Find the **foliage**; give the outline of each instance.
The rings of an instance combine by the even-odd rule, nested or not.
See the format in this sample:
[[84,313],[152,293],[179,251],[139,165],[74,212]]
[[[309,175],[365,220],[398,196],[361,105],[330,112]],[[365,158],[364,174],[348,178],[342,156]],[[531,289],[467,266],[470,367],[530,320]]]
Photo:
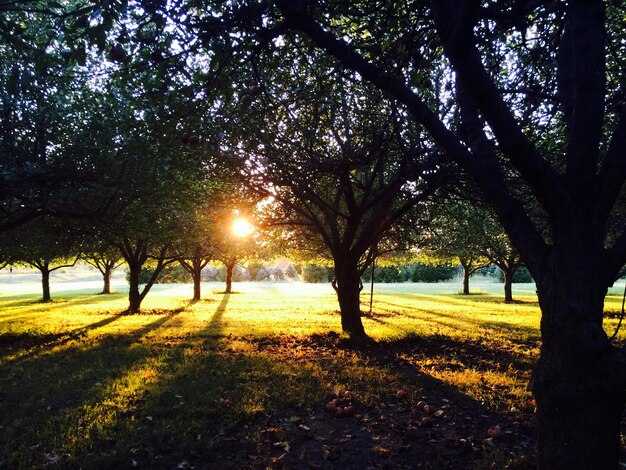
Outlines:
[[51,300],[49,277],[51,272],[74,265],[80,257],[81,245],[81,239],[75,230],[65,222],[46,216],[36,220],[32,220],[4,232],[0,233],[0,242],[4,248],[5,263],[23,265],[38,269],[41,273],[43,294],[42,299],[45,303]]
[[[142,267],[139,274],[139,282],[142,286],[143,285],[147,284],[154,274],[155,269],[148,267]],[[127,282],[130,283],[130,273],[127,269],[125,277]],[[159,283],[158,282],[158,276],[155,282]]]
[[[533,283],[534,279],[530,273],[524,266],[520,266],[515,272],[512,282],[517,283]],[[500,282],[504,282],[504,276],[502,270],[498,270],[498,278]]]
[[412,265],[411,281],[416,282],[439,282],[451,280],[458,272],[457,267],[448,263],[444,264],[434,265],[416,263]]
[[331,269],[326,266],[313,264],[303,264],[301,273],[302,281],[306,283],[325,283],[330,282],[333,276]]
[[[155,283],[158,284],[185,284],[193,282],[191,276],[182,266],[170,264],[164,267],[162,271],[159,273]],[[154,273],[154,269],[147,267],[143,267],[140,272],[140,284],[147,284]],[[126,280],[129,281],[129,274],[127,271],[126,276]]]

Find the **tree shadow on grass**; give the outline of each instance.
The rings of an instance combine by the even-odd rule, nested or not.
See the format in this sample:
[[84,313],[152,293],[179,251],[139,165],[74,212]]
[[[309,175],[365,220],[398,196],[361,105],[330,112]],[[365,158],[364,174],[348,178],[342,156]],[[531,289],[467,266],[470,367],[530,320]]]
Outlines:
[[14,354],[20,351],[26,351],[22,354],[16,354],[16,360],[23,361],[39,355],[44,350],[61,346],[71,341],[80,339],[85,336],[91,331],[108,325],[117,320],[120,316],[114,315],[101,320],[67,332],[53,334],[21,333],[6,333],[0,335],[0,347],[3,347],[4,351]]
[[[21,363],[20,368],[0,365],[2,391],[0,406],[1,466],[34,466],[44,463],[45,451],[62,457],[61,463],[68,467],[107,468],[131,467],[133,463],[148,468],[326,468],[335,469],[386,468],[488,468],[483,460],[504,469],[504,459],[515,453],[516,437],[506,436],[494,449],[483,442],[487,426],[500,422],[508,430],[508,419],[420,369],[397,360],[398,351],[422,350],[434,355],[443,346],[434,339],[356,345],[335,334],[320,334],[303,337],[279,336],[261,338],[227,337],[219,335],[229,299],[225,294],[206,327],[198,336],[182,336],[165,342],[140,342],[147,333],[163,326],[172,316],[163,316],[128,334],[107,336],[89,344],[84,336],[81,344]],[[357,414],[354,418],[339,419],[324,411],[324,405],[332,396],[334,388],[341,393],[350,388]],[[446,405],[444,414],[436,418],[433,426],[420,426],[422,416],[415,405],[424,396],[439,409]],[[399,399],[394,392],[402,386],[411,391],[409,399]],[[453,342],[442,345],[453,350],[462,346]],[[31,391],[24,401],[24,390]],[[482,349],[473,354],[486,355]]]
[[223,318],[226,311],[228,303],[230,299],[230,294],[223,293],[221,299],[219,303],[216,307],[214,312],[204,329],[196,334],[196,336],[219,336],[223,328]]
[[[124,386],[124,378],[128,371],[152,359],[153,350],[139,342],[141,337],[158,328],[176,315],[170,315],[156,320],[127,334],[106,337],[90,342],[82,341],[65,348],[56,347],[53,351],[21,358],[16,363],[4,362],[0,365],[0,457],[0,467],[14,468],[36,466],[46,462],[41,460],[44,452],[57,451],[61,452],[67,442],[74,440],[73,434],[82,434],[79,421],[91,396],[101,398],[100,403],[113,409],[126,404],[104,404],[104,391],[111,387]],[[107,319],[97,323],[101,326],[114,319]],[[85,336],[79,336],[79,340],[85,340]],[[12,455],[18,460],[11,460]]]
[[[536,343],[540,336],[539,330],[531,327],[524,326],[520,326],[513,322],[509,322],[500,320],[496,321],[491,321],[479,318],[473,319],[466,315],[460,316],[454,313],[447,313],[439,311],[434,312],[429,310],[414,308],[409,309],[404,305],[390,302],[380,301],[380,304],[387,306],[404,308],[403,312],[393,313],[384,313],[378,315],[388,317],[401,316],[417,320],[426,320],[430,323],[440,324],[443,327],[463,332],[472,331],[478,327],[489,330],[510,337],[512,342],[523,343]],[[520,340],[515,338],[528,338],[528,340]],[[537,323],[540,317],[537,314]]]

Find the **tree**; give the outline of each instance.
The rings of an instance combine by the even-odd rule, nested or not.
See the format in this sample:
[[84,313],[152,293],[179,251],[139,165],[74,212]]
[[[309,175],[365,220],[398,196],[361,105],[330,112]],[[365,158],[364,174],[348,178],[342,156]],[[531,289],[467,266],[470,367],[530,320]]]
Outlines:
[[116,247],[104,244],[100,244],[100,246],[93,246],[83,252],[82,259],[86,262],[97,269],[103,275],[103,288],[100,294],[111,294],[111,279],[113,271],[121,265],[122,261],[120,253]]
[[[312,2],[279,0],[282,27],[296,29],[338,60],[342,67],[357,71],[362,77],[406,106],[413,120],[423,125],[444,151],[470,174],[485,196],[536,281],[541,311],[542,353],[533,375],[532,388],[536,400],[539,444],[538,461],[539,469],[615,468],[619,453],[619,427],[626,385],[626,350],[612,345],[602,327],[604,295],[626,258],[625,213],[619,209],[626,169],[622,152],[626,138],[626,108],[622,99],[623,51],[622,4],[596,0],[561,2],[495,2],[442,0],[436,2],[382,3],[373,8],[365,2],[342,2],[317,8]],[[456,128],[427,101],[429,86],[415,87],[410,81],[437,60],[442,47],[456,83],[449,95],[457,101],[460,126]],[[549,228],[547,236],[516,195],[517,182],[521,182],[543,212]]]
[[435,192],[443,180],[444,171],[436,153],[429,148],[419,129],[407,124],[403,111],[394,106],[356,77],[339,73],[329,75],[317,61],[303,61],[296,57],[289,64],[298,59],[299,77],[290,76],[290,67],[272,70],[272,81],[262,82],[265,93],[249,106],[245,116],[252,128],[245,134],[247,138],[237,144],[247,159],[243,170],[247,185],[256,193],[275,201],[266,207],[269,217],[267,224],[285,227],[300,248],[308,248],[334,263],[334,278],[332,284],[337,294],[340,309],[342,330],[352,337],[366,337],[361,318],[360,293],[362,287],[361,276],[376,252],[376,247],[400,239],[408,220],[414,220],[417,205]]
[[[245,209],[246,205],[238,206],[243,209],[237,209],[233,207],[223,206],[216,208],[212,215],[213,219],[210,242],[215,259],[221,261],[225,268],[225,289],[224,293],[228,294],[232,293],[233,274],[236,266],[258,255],[260,247],[257,242],[252,219],[251,211]],[[243,229],[249,223],[249,229]],[[235,228],[240,224],[240,229]]]
[[[163,243],[155,249],[154,245],[141,239],[132,240],[128,238],[124,238],[118,245],[119,250],[128,266],[129,272],[129,302],[128,313],[139,313],[141,310],[141,304],[148,293],[156,281],[164,267],[176,261],[176,257],[172,254],[169,254],[166,247],[168,243]],[[155,263],[149,278],[142,289],[140,276],[142,268],[151,258]]]
[[4,246],[11,264],[20,264],[32,267],[40,271],[42,286],[42,302],[48,302],[52,300],[50,286],[50,274],[57,270],[74,266],[80,257],[80,240],[67,224],[51,217],[43,217],[36,220],[31,221],[4,233],[2,237]]
[[427,237],[426,248],[437,257],[444,259],[456,258],[463,269],[462,288],[462,294],[470,295],[469,280],[472,275],[489,265],[490,261],[486,254],[485,241],[488,236],[483,225],[485,212],[477,209],[474,202],[470,203],[453,199],[449,199],[433,208],[431,226]]
[[206,208],[202,208],[193,213],[190,219],[183,222],[181,229],[183,237],[179,244],[179,249],[181,254],[178,260],[179,264],[191,275],[193,283],[193,295],[192,300],[195,302],[201,300],[201,283],[202,271],[209,263],[213,257],[213,248],[211,244],[211,222],[207,215]]
[[512,284],[516,273],[519,267],[523,265],[519,254],[510,242],[506,234],[495,220],[490,219],[488,215],[484,220],[482,227],[483,231],[484,252],[488,259],[502,271],[503,275],[505,302],[509,303],[513,301]]
[[[94,103],[92,90],[98,86],[87,71],[94,68],[96,62],[90,47],[90,38],[97,37],[105,41],[106,27],[95,24],[98,7],[78,1],[57,3],[30,1],[2,4],[0,23],[0,143],[0,231],[7,230],[44,215],[52,215],[65,218],[83,218],[101,216],[115,195],[109,192],[89,161],[101,153],[88,145],[87,122]],[[93,114],[106,121],[108,115]]]
[[[619,421],[624,405],[626,350],[612,345],[603,329],[603,298],[626,259],[624,198],[626,121],[623,93],[624,36],[622,3],[596,0],[546,1],[504,0],[376,2],[334,2],[298,0],[252,1],[244,2],[208,2],[202,10],[192,1],[152,3],[100,2],[82,14],[88,19],[92,13],[98,29],[86,23],[89,33],[107,42],[106,23],[129,25],[118,16],[123,11],[144,29],[155,29],[148,42],[142,33],[131,51],[144,63],[153,54],[177,64],[174,68],[205,66],[208,70],[194,70],[190,75],[203,91],[218,83],[225,103],[238,96],[237,88],[229,85],[238,66],[248,67],[246,80],[267,69],[270,73],[283,58],[297,52],[302,63],[318,61],[320,49],[336,60],[319,62],[339,71],[352,71],[401,105],[405,120],[421,127],[442,150],[475,180],[536,281],[542,315],[542,351],[531,385],[538,405],[539,468],[615,468],[619,451]],[[188,61],[184,53],[174,60],[171,46],[162,51],[157,48],[167,43],[187,52],[203,48],[208,52],[197,61]],[[7,22],[3,19],[2,37],[13,38],[23,21]],[[254,71],[253,57],[267,51],[268,67]],[[532,199],[530,206],[519,192],[521,186]],[[295,81],[302,69],[293,67]]]
[[211,260],[211,255],[208,254],[200,249],[197,250],[192,253],[191,252],[189,257],[185,258],[179,258],[178,261],[183,268],[192,276],[193,284],[193,295],[192,300],[196,302],[201,299],[201,277],[202,271],[208,264]]

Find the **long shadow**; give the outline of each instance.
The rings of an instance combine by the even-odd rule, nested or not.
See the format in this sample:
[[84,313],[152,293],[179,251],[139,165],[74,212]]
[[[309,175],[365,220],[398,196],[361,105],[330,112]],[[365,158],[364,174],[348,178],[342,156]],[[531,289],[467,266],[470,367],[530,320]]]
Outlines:
[[170,311],[172,313],[168,313],[161,316],[161,318],[149,323],[142,327],[124,336],[133,342],[148,334],[150,332],[159,328],[166,323],[177,317],[180,314],[185,311],[186,307],[180,307]]
[[[533,339],[539,338],[539,332],[531,327],[518,326],[510,322],[502,321],[492,321],[477,319],[472,319],[465,316],[462,318],[453,314],[441,312],[442,311],[433,312],[429,310],[406,307],[406,310],[397,314],[408,318],[419,319],[426,319],[430,322],[433,322],[449,328],[455,328],[462,332],[468,330],[461,325],[467,325],[468,327],[477,326],[495,331],[508,334],[514,332],[522,336],[529,335]],[[405,307],[400,304],[382,301],[379,303],[395,307]],[[449,319],[450,323],[438,320],[437,317]]]
[[[518,326],[508,322],[502,321],[482,321],[479,319],[471,319],[466,317],[462,319],[452,314],[439,312],[434,313],[423,310],[415,310],[418,312],[422,312],[427,316],[430,321],[436,322],[449,327],[463,323],[470,327],[477,326],[510,336],[512,341],[516,340],[510,333],[515,333],[521,337],[527,337],[532,341],[536,340],[540,338],[540,333],[538,329],[533,329],[532,327]],[[451,323],[438,322],[436,317],[441,317],[449,319]],[[458,327],[458,331],[465,331],[468,329]],[[406,316],[413,316],[404,314]]]
[[[24,294],[22,295],[11,296],[5,297],[0,297],[0,303],[3,308],[8,308],[23,305],[29,305],[39,303],[41,296],[35,297],[31,294]],[[7,300],[9,299],[17,299],[15,300]],[[4,299],[8,299],[5,301]]]
[[423,336],[413,335],[403,339],[378,343],[386,348],[397,352],[410,353],[417,356],[430,357],[440,357],[452,359],[458,358],[466,360],[472,367],[482,370],[496,369],[506,370],[511,366],[529,371],[535,360],[526,354],[501,348],[495,348],[469,340],[465,341],[441,335],[431,336]]
[[377,314],[375,311],[370,314],[371,313],[364,313],[362,314],[362,318],[372,321],[379,324],[384,324],[384,325],[388,324],[388,322],[383,320],[380,318],[380,314]]
[[89,304],[93,304],[102,303],[117,299],[125,296],[126,294],[122,292],[114,292],[110,294],[92,293],[85,293],[83,288],[75,291],[64,291],[57,293],[52,292],[52,302],[41,302],[41,294],[27,294],[3,297],[0,297],[0,304],[3,308],[7,308],[23,306],[35,306],[40,305],[44,307],[52,305],[64,305],[80,303]]
[[62,303],[65,305],[78,304],[82,304],[89,305],[98,304],[126,298],[128,294],[119,292],[114,292],[110,294],[103,294],[99,293],[91,294],[82,294],[74,296],[69,297],[65,297],[60,295],[55,299],[58,303]]
[[[447,411],[454,420],[454,412],[471,418],[473,427],[483,429],[506,419],[456,388],[410,365],[398,364],[395,352],[441,353],[443,347],[490,361],[490,349],[449,339],[429,338],[356,346],[331,334],[285,339],[285,335],[248,341],[249,349],[236,349],[229,338],[218,336],[229,299],[225,294],[200,336],[184,337],[176,343],[133,344],[143,335],[162,326],[176,315],[164,316],[128,334],[102,338],[95,345],[86,344],[24,362],[21,372],[12,367],[0,367],[0,424],[0,454],[19,456],[22,467],[40,464],[43,452],[75,445],[63,463],[70,467],[99,468],[129,467],[134,460],[144,467],[175,468],[181,465],[200,468],[360,468],[415,468],[422,463],[428,468],[478,468],[474,463],[484,454],[466,447],[444,447],[449,440],[469,437],[468,427],[447,431],[443,419],[432,428],[416,426],[414,410],[396,414],[392,422],[381,419],[395,408],[381,407],[380,403],[401,406],[384,374],[377,375],[381,392],[380,402],[368,406],[358,403],[358,393],[367,381],[345,371],[362,364],[402,375],[411,386],[428,394],[428,401],[438,406],[449,400]],[[152,363],[158,358],[158,379],[144,385],[121,403],[126,409],[116,409],[116,385],[106,392],[97,383],[124,380],[125,372],[144,363]],[[358,418],[345,420],[333,418],[322,409],[333,384],[351,384],[357,396]],[[306,388],[308,395],[317,397],[304,404],[291,397],[299,387]],[[109,420],[105,422],[79,423],[79,418],[88,420],[92,409]],[[438,463],[442,449],[454,457],[455,467]],[[16,403],[25,389],[30,393],[17,410],[6,404]],[[287,442],[292,450],[285,452],[275,442]],[[311,352],[301,357],[293,352],[304,347]],[[499,359],[505,363],[511,358],[500,352]],[[223,403],[222,398],[232,399],[232,407]],[[390,453],[372,449],[391,447]],[[17,461],[6,460],[9,469]],[[46,381],[34,378],[45,373]],[[18,381],[18,389],[10,381]],[[350,360],[353,353],[359,360]]]
[[222,329],[222,325],[223,317],[227,307],[231,294],[224,293],[219,304],[216,308],[208,324],[204,330],[200,335],[206,335],[217,336]]
[[[456,306],[461,305],[467,306],[473,303],[480,304],[492,303],[508,305],[522,304],[527,305],[538,305],[538,301],[517,301],[511,304],[506,304],[503,299],[503,296],[492,294],[470,294],[468,297],[461,294],[455,294],[437,295],[414,293],[403,293],[393,297],[405,297],[417,300],[427,300],[439,303],[454,305]],[[411,308],[411,305],[406,305],[405,308]],[[484,305],[479,306],[484,307]]]
[[17,354],[14,361],[24,361],[41,354],[42,350],[49,349],[61,346],[71,341],[79,340],[85,336],[91,331],[105,326],[119,319],[120,315],[114,315],[104,319],[70,331],[65,333],[37,335],[26,333],[16,335],[8,334],[0,335],[0,345],[4,344],[10,348],[23,349],[29,350],[24,354]]
[[[22,453],[18,467],[25,468],[24,459],[31,459],[31,466],[39,466],[44,449],[40,448],[42,431],[52,428],[57,429],[52,437],[56,443],[62,435],[67,434],[70,419],[82,410],[92,397],[102,398],[99,403],[103,406],[103,390],[107,383],[113,383],[124,376],[128,370],[151,358],[154,352],[148,345],[134,345],[142,336],[158,328],[176,316],[179,312],[162,317],[128,334],[100,338],[92,343],[83,342],[68,348],[58,348],[51,352],[35,357],[24,358],[18,363],[4,363],[0,365],[0,456],[8,456],[18,450]],[[51,442],[43,443],[48,449],[60,446]],[[0,457],[0,467],[12,465]],[[97,323],[101,326],[112,319],[107,319]]]

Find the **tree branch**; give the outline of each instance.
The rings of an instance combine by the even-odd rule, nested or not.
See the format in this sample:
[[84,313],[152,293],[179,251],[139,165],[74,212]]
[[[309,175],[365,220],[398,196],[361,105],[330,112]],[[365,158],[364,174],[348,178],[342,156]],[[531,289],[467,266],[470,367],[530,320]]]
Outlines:
[[485,117],[500,144],[500,148],[527,182],[548,214],[558,215],[562,206],[569,202],[569,194],[565,189],[562,178],[538,153],[534,146],[524,134],[511,111],[502,98],[500,93],[483,65],[480,54],[475,46],[476,42],[473,32],[473,28],[478,1],[464,2],[462,8],[453,0],[442,0],[433,3],[433,10],[438,31],[446,53],[458,75]]
[[586,190],[591,186],[595,177],[604,117],[605,81],[605,55],[604,2],[600,0],[572,0],[569,4],[563,38],[560,45],[558,58],[559,64],[558,70],[559,94],[563,104],[563,110],[568,127],[567,162],[566,178],[577,196],[587,198]]
[[[289,25],[307,35],[313,42],[336,58],[346,67],[357,72],[377,87],[405,105],[415,120],[423,125],[430,134],[448,154],[453,159],[468,170],[497,212],[508,233],[517,240],[526,240],[526,244],[536,247],[528,250],[528,262],[538,268],[539,262],[545,252],[546,246],[520,203],[511,196],[502,177],[493,175],[492,171],[496,165],[485,165],[483,161],[474,157],[458,139],[408,86],[393,75],[383,71],[369,62],[343,41],[336,38],[324,29],[304,11],[300,2],[294,2],[287,0],[277,0],[277,4]],[[548,165],[540,158],[538,164],[544,171],[543,176],[531,175],[531,180],[549,181],[544,190],[552,196],[560,182],[560,178],[550,182],[545,173],[554,173],[545,169]],[[546,205],[550,205],[552,199],[544,195]],[[533,150],[530,160],[537,161],[532,155],[536,155]],[[537,165],[530,165],[530,170],[535,170]],[[525,154],[519,158],[527,159]]]
[[75,266],[79,259],[80,259],[81,255],[77,255],[73,262],[70,264],[68,264],[57,266],[51,269],[49,269],[49,272],[52,272],[59,269],[71,267]]
[[597,179],[598,197],[597,205],[598,215],[598,220],[605,220],[617,198],[626,178],[626,105],[623,105],[619,115],[618,122],[614,130],[606,156],[600,168]]

